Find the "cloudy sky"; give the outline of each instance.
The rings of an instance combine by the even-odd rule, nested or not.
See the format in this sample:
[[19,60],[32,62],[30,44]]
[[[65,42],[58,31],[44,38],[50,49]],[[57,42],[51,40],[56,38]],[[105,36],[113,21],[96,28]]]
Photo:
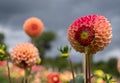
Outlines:
[[[120,23],[120,0],[0,0],[0,32],[2,32],[5,34],[6,38],[5,42],[6,42],[10,49],[15,45],[18,43],[22,42],[29,41],[29,37],[23,32],[22,26],[24,22],[24,20],[32,16],[34,16],[39,17],[44,23],[46,32],[48,30],[56,32],[57,36],[57,40],[52,43],[53,48],[47,53],[47,56],[53,56],[59,53],[58,51],[57,53],[57,47],[59,47],[62,45],[69,45],[69,43],[66,38],[66,36],[65,36],[69,25],[77,18],[85,15],[94,14],[99,14],[104,16],[107,17],[110,22],[112,26],[113,32],[113,38],[111,43],[104,51],[100,52],[97,53],[94,58],[96,61],[101,59],[103,60],[107,60],[112,57],[116,57],[119,58],[120,56],[120,33],[119,34],[120,28],[119,29]],[[76,51],[74,49],[71,53],[71,57],[74,58],[75,61],[78,61],[82,60],[82,54],[74,52]]]

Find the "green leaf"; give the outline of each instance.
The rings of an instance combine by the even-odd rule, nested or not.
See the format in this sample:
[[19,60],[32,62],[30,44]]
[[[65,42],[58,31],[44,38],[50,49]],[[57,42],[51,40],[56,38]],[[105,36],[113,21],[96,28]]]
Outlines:
[[66,46],[58,48],[58,50],[62,53],[67,53],[71,51],[71,48],[66,45]]
[[[83,76],[78,75],[77,77],[76,75],[75,82],[76,83],[84,83],[84,79]],[[71,80],[70,83],[73,83],[73,80]]]

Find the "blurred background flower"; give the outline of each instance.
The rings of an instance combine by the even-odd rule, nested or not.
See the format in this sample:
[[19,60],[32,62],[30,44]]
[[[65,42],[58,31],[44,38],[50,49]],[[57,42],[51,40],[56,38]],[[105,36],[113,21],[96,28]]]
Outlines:
[[23,26],[24,31],[31,37],[35,37],[40,36],[43,31],[43,29],[44,27],[42,22],[39,18],[35,17],[30,17],[32,18],[28,18],[25,22]]
[[58,72],[54,72],[49,74],[48,73],[47,79],[47,83],[62,83],[60,75]]

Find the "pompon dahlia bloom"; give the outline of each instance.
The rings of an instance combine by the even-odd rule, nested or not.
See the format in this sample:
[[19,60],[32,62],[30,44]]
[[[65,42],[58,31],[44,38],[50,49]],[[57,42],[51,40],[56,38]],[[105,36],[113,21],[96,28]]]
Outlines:
[[87,47],[89,51],[88,52],[92,53],[90,54],[94,54],[98,51],[100,51],[104,49],[104,47],[105,47],[110,43],[112,36],[112,31],[111,26],[110,24],[104,16],[98,15],[87,15],[89,16],[85,16],[77,19],[69,26],[68,33],[68,39],[70,43],[75,50],[80,52],[85,53],[85,48]]
[[14,64],[22,68],[31,67],[35,64],[36,64],[38,59],[39,59],[39,55],[38,50],[33,44],[29,43],[21,43],[17,45],[12,49],[11,56],[11,57],[13,64]]
[[35,17],[30,17],[32,18],[29,18],[24,22],[23,27],[24,31],[31,37],[36,37],[40,35],[41,35],[41,34],[43,31],[44,27],[43,23],[39,18]]
[[59,73],[55,72],[48,74],[47,79],[47,83],[62,83],[61,80]]

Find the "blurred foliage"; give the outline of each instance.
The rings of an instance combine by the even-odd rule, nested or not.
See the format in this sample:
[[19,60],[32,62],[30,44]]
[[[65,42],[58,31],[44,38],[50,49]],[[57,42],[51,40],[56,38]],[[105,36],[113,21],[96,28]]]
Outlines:
[[40,53],[40,57],[43,59],[46,52],[46,51],[51,49],[51,43],[54,39],[55,41],[56,36],[54,32],[48,31],[46,32],[45,32],[40,36],[31,40],[38,49]]
[[117,59],[113,58],[112,58],[106,63],[108,64],[106,64],[108,69],[104,71],[115,76],[116,74],[117,78],[119,76],[120,78],[120,75],[118,71],[117,70]]
[[116,58],[112,58],[107,61],[103,61],[95,62],[93,68],[93,70],[100,69],[104,71],[106,73],[108,73],[116,77],[119,77],[120,79],[120,74],[117,69],[117,59]]
[[69,63],[66,57],[66,59],[65,59],[60,56],[58,56],[54,58],[46,58],[42,61],[45,61],[43,62],[47,69],[48,68],[52,68],[54,70],[58,69],[56,70],[60,71],[65,70],[69,70]]
[[8,79],[1,70],[0,72],[0,83],[8,83]]
[[2,61],[6,59],[7,57],[7,50],[6,52],[7,48],[6,50],[7,47],[3,44],[0,44],[0,61]]
[[4,44],[4,40],[5,38],[4,34],[0,32],[0,44]]
[[0,60],[3,60],[7,59],[7,55],[9,54],[7,51],[7,44],[6,46],[4,39],[5,41],[5,37],[3,33],[1,31],[0,33]]
[[[98,70],[99,69],[104,71],[104,72],[109,74],[115,77],[120,78],[120,74],[117,70],[117,59],[116,58],[112,58],[107,61],[104,61],[92,62],[92,68],[91,66],[92,70],[91,68],[92,72],[92,74],[94,70]],[[54,69],[52,70],[57,69],[59,71],[66,70],[70,70],[70,65],[68,61],[68,59],[65,59],[59,56],[58,56],[54,58],[45,58],[44,62],[43,62],[45,67],[47,68],[51,68],[50,67]],[[73,63],[74,65],[74,69],[76,73],[79,72],[81,72],[82,74],[83,70],[83,66],[82,62],[78,63]]]

